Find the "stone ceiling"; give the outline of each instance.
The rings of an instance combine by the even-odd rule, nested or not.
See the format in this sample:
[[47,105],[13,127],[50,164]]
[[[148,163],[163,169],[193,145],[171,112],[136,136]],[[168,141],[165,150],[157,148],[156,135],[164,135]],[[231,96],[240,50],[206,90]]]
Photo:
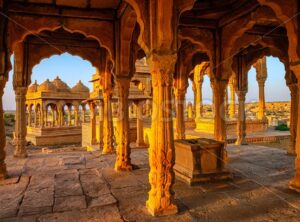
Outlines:
[[85,8],[100,9],[109,8],[113,9],[117,9],[119,6],[121,2],[121,0],[14,0],[10,2],[17,2],[36,3],[41,5],[44,4],[53,5],[67,7]]

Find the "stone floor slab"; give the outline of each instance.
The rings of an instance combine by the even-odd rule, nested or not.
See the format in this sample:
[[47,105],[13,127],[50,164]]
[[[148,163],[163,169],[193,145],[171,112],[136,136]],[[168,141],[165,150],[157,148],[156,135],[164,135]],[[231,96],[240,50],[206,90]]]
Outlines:
[[81,185],[79,179],[79,173],[76,171],[72,171],[69,173],[61,173],[56,175],[55,178],[55,195],[56,197],[69,196],[76,196],[81,195],[83,194]]
[[85,197],[83,195],[81,196],[74,196],[60,197],[56,197],[53,209],[54,212],[60,212],[84,209],[87,208]]
[[19,205],[21,202],[23,198],[23,196],[29,182],[29,177],[22,176],[19,181],[19,182],[15,184],[7,185],[0,186],[0,218],[13,217],[17,215],[19,209]]
[[23,216],[24,215],[42,214],[52,212],[52,208],[54,200],[54,190],[51,188],[48,189],[46,188],[42,189],[39,189],[28,191],[25,193],[21,206],[20,205],[19,215]]
[[100,207],[110,205],[116,204],[117,202],[117,201],[113,195],[109,194],[104,194],[106,195],[102,195],[97,197],[90,200],[89,207]]

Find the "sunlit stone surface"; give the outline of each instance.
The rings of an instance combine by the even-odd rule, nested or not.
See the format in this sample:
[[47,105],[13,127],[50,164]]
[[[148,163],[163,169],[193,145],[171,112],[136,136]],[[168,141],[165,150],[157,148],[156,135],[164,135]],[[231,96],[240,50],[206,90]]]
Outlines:
[[[277,219],[281,221],[299,220],[297,193],[287,190],[288,182],[291,189],[300,192],[300,142],[299,93],[300,81],[299,0],[238,0],[222,1],[200,0],[155,0],[151,1],[129,0],[53,0],[1,0],[0,5],[0,96],[0,181],[6,185],[0,186],[1,217],[12,218],[18,216],[29,220],[35,220],[34,215],[39,213],[39,221],[55,220],[66,221],[97,219],[108,221],[138,221],[157,220],[148,216],[168,216],[160,220],[257,221]],[[48,128],[48,112],[26,116],[26,94],[30,90],[32,68],[43,59],[66,52],[90,62],[97,71],[92,78],[93,91],[83,102],[88,104],[90,112],[89,123],[82,126],[85,147],[92,153],[82,150],[51,155],[51,149],[45,148],[35,153],[26,146],[26,120],[31,126],[31,118],[38,119],[40,128]],[[201,136],[225,143],[222,159],[228,161],[234,180],[226,183],[203,185],[196,188],[188,188],[175,180],[173,168],[175,156],[174,138],[200,137]],[[285,66],[285,82],[279,83],[290,87],[292,100],[290,106],[290,120],[278,120],[279,112],[268,116],[265,98],[265,80],[273,77],[267,73],[266,56],[276,56]],[[16,101],[14,140],[14,152],[9,148],[9,155],[6,159],[2,94],[12,66],[13,72],[12,80]],[[249,133],[249,129],[266,129],[267,124],[277,125],[282,121],[289,124],[290,133],[289,156],[283,151],[247,145],[249,141],[257,142],[289,135],[276,135],[268,130]],[[259,96],[255,111],[250,107],[258,122],[247,124],[248,109],[245,100],[248,90],[248,72],[253,65],[256,69]],[[208,75],[213,95],[210,110],[205,110],[201,88],[203,75]],[[186,108],[185,92],[190,79],[193,86],[194,103]],[[134,78],[137,71],[136,61],[142,60],[147,77],[142,80]],[[202,118],[210,119],[206,128],[201,134],[194,129],[203,129]],[[144,147],[145,142],[148,146],[148,157],[145,150],[130,151],[132,147]],[[80,125],[77,107],[74,111],[74,126]],[[229,121],[235,122],[234,135],[227,130]],[[63,125],[62,111],[57,119],[53,118],[51,125],[56,125],[55,120]],[[43,85],[50,92],[56,87],[48,81]],[[227,143],[238,145],[231,149],[231,154],[227,156]],[[73,124],[70,113],[66,119],[68,127]],[[131,89],[142,94],[140,98],[137,93],[131,97]],[[228,96],[228,88],[237,94]],[[132,133],[131,125],[136,125],[136,132]],[[135,141],[135,145],[130,146],[130,141]],[[69,189],[62,190],[62,184]],[[13,54],[13,64],[9,61]],[[236,95],[239,101],[235,104]],[[138,120],[131,121],[134,116]]]

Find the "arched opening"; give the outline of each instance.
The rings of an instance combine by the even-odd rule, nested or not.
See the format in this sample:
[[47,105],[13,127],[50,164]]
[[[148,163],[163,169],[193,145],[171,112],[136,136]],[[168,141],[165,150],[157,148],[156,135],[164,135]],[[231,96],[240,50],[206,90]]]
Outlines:
[[285,70],[285,66],[277,57],[268,56],[258,60],[253,66],[252,65],[248,73],[248,91],[246,97],[246,115],[247,123],[246,121],[247,134],[264,133],[266,139],[271,136],[277,136],[279,139],[271,141],[260,141],[255,144],[259,144],[272,147],[285,149],[288,152],[290,148],[290,131],[291,91],[288,86],[287,75],[287,70]]

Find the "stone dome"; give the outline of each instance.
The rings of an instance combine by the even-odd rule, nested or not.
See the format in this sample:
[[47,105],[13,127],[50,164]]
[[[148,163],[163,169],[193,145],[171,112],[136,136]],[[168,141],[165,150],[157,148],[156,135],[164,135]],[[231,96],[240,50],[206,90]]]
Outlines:
[[70,87],[57,76],[52,82],[56,87],[57,89],[57,91],[64,92],[68,92],[70,91]]
[[80,81],[70,90],[73,92],[78,92],[89,93],[89,91],[90,91],[88,87],[87,87]]
[[49,79],[48,79],[42,83],[38,88],[38,91],[43,92],[56,92],[57,90],[56,86],[51,82],[50,83]]
[[33,84],[28,88],[28,92],[31,93],[35,93],[38,89],[39,85],[38,85],[36,80],[35,80],[34,84]]

